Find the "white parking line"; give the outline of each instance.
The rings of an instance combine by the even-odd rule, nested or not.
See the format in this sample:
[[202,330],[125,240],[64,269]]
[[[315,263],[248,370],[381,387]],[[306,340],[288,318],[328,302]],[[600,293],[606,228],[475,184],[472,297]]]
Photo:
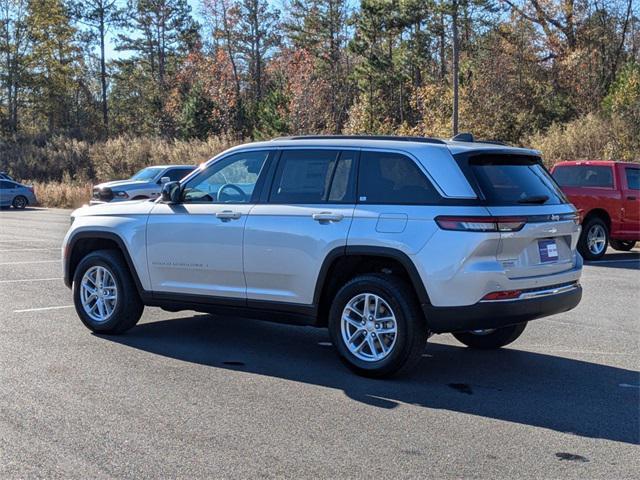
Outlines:
[[34,251],[59,251],[60,249],[61,248],[56,248],[50,247],[52,248],[31,248],[11,249],[6,249],[0,250],[0,252],[13,252]]
[[0,280],[0,284],[13,283],[30,282],[45,281],[62,280],[62,277],[53,277],[51,278],[45,278],[29,279],[7,280]]
[[42,311],[58,309],[72,308],[75,306],[71,305],[66,305],[64,306],[58,306],[46,307],[27,309],[14,310],[13,313],[22,313],[38,311]]
[[28,264],[49,263],[60,263],[61,261],[60,259],[57,259],[53,260],[49,260],[29,261],[9,262],[6,262],[0,263],[0,267],[2,265],[13,265]]

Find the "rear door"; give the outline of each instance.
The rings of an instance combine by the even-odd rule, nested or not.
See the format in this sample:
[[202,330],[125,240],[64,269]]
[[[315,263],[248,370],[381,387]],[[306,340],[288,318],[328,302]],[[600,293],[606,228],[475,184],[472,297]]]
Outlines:
[[13,182],[5,180],[0,180],[0,205],[10,205],[16,192],[15,187],[17,186]]
[[630,236],[632,240],[640,240],[640,167],[627,165],[619,167],[623,170],[623,178],[621,183],[623,184],[622,193],[623,210],[622,221],[622,229],[626,235]]
[[263,301],[309,305],[313,304],[316,283],[322,263],[332,249],[345,246],[353,215],[355,199],[355,169],[359,150],[350,150],[311,148],[282,149],[273,177],[271,186],[261,203],[252,208],[246,223],[244,235],[244,264],[248,302]]
[[578,240],[580,229],[574,207],[570,204],[542,165],[539,157],[524,155],[496,154],[473,154],[467,158],[467,174],[471,176],[481,198],[491,215],[497,217],[504,217],[512,223],[522,223],[522,228],[517,231],[502,232],[497,256],[509,278],[522,278],[557,273],[574,268],[576,261],[576,245]]

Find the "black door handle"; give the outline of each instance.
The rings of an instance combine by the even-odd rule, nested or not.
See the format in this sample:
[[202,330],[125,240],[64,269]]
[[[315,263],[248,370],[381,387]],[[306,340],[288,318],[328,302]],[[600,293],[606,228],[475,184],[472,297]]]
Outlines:
[[636,200],[636,197],[634,196],[627,196],[627,200]]

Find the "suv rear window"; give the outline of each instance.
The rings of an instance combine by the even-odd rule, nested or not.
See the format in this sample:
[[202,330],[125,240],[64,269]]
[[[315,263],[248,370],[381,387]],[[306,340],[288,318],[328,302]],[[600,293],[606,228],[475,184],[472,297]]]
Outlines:
[[613,188],[613,179],[612,168],[607,166],[574,165],[576,166],[557,166],[553,173],[554,178],[560,186],[567,187],[590,187]]
[[486,154],[469,157],[469,166],[478,187],[488,204],[493,205],[551,205],[567,203],[566,199],[544,167],[538,157],[515,155]]

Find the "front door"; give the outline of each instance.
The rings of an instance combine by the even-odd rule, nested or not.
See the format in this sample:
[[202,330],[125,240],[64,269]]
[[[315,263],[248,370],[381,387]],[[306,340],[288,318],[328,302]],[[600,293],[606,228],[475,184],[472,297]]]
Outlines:
[[245,273],[247,284],[247,296],[249,303],[253,300],[309,305],[313,304],[315,287],[322,264],[328,253],[334,249],[346,246],[346,242],[353,215],[355,200],[355,169],[358,150],[313,149],[283,149],[275,173],[269,195],[265,203],[258,204],[252,209],[246,224],[244,241]]
[[248,214],[252,207],[259,189],[255,187],[270,154],[268,150],[235,153],[216,161],[205,170],[193,177],[184,185],[181,200],[178,204],[157,203],[150,214],[147,226],[147,258],[151,284],[154,292],[189,294],[245,300],[246,296],[246,285],[243,272],[243,233]]

